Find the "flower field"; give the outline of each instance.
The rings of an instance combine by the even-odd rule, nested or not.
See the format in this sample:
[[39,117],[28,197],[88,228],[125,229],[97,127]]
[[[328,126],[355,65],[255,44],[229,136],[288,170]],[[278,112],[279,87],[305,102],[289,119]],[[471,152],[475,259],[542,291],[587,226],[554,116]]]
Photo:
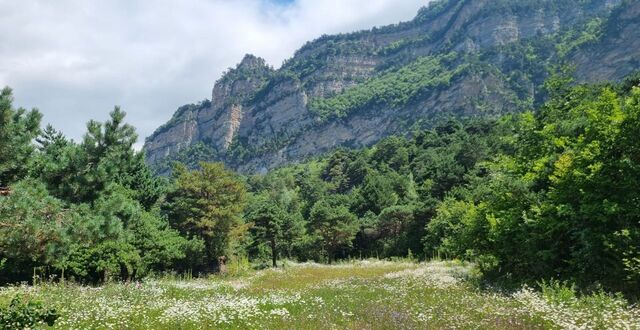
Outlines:
[[55,308],[60,316],[53,328],[64,329],[548,329],[640,329],[640,308],[629,305],[623,298],[602,294],[577,297],[570,288],[556,284],[544,286],[541,292],[525,287],[514,293],[481,290],[474,287],[476,273],[472,264],[449,262],[410,263],[405,262],[361,261],[330,266],[315,264],[288,264],[283,268],[263,270],[235,277],[186,280],[168,279],[149,280],[138,283],[115,283],[98,287],[52,284],[0,288],[0,304],[4,304],[17,294],[42,301],[46,306]]

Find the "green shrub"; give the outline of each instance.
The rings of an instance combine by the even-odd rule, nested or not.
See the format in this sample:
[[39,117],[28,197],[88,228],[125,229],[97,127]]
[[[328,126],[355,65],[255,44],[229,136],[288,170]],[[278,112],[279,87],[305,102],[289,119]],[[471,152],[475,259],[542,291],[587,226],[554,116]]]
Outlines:
[[53,309],[46,309],[40,301],[25,300],[22,296],[18,295],[11,300],[9,306],[0,309],[0,329],[21,329],[30,328],[35,325],[40,324],[46,324],[49,326],[53,326],[58,317],[57,312]]
[[247,256],[231,256],[227,268],[228,275],[234,277],[246,274],[252,269],[251,264]]
[[546,301],[556,304],[560,304],[569,305],[575,302],[577,298],[576,295],[576,289],[575,285],[562,281],[553,280],[547,281],[543,280],[538,284],[541,288],[543,296]]

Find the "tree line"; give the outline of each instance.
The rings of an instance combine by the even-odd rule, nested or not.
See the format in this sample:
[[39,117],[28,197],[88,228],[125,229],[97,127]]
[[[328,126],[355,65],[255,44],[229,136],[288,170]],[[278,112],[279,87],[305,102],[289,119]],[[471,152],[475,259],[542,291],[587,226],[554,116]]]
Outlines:
[[134,150],[133,146],[137,138],[134,128],[124,122],[125,113],[116,107],[105,123],[90,121],[82,141],[76,143],[51,127],[40,128],[41,114],[36,110],[15,109],[12,104],[11,90],[5,87],[0,96],[0,185],[6,191],[0,199],[0,283],[34,280],[38,277],[50,276],[94,283],[114,279],[130,279],[167,271],[208,271],[216,269],[218,257],[231,252],[234,235],[243,236],[242,213],[246,189],[241,180],[218,164],[204,164],[202,170],[192,172],[177,166],[174,179],[169,180],[155,175],[145,163],[143,154]]
[[13,108],[10,89],[3,90],[0,102],[0,184],[10,192],[0,196],[0,281],[7,282],[30,280],[34,269],[46,269],[48,274],[92,282],[140,277],[165,272],[216,272],[222,257],[232,260],[246,259],[275,266],[281,258],[330,262],[347,258],[454,258],[475,261],[486,278],[521,283],[553,278],[572,281],[586,289],[603,288],[637,295],[640,281],[640,90],[637,77],[618,84],[578,85],[559,75],[545,83],[550,98],[538,111],[481,120],[447,120],[430,130],[413,132],[406,137],[389,137],[369,148],[358,150],[337,150],[320,158],[278,169],[263,175],[241,176],[217,164],[202,163],[196,170],[177,164],[170,178],[156,176],[144,163],[144,156],[132,148],[136,138],[134,129],[123,122],[124,113],[116,107],[107,123],[89,122],[84,138],[76,144],[49,126],[41,130],[39,112]]
[[545,278],[571,281],[588,290],[602,288],[637,295],[640,287],[640,184],[640,78],[632,77],[619,84],[578,85],[565,75],[559,73],[544,84],[550,99],[537,111],[488,119],[443,122],[431,130],[414,132],[408,137],[390,137],[369,148],[361,150],[338,150],[320,159],[276,170],[266,175],[247,178],[251,194],[261,202],[250,203],[251,214],[263,224],[255,228],[270,227],[253,238],[270,237],[255,241],[247,251],[254,258],[282,256],[330,262],[335,259],[360,257],[456,258],[476,262],[486,278],[507,283],[535,282]]

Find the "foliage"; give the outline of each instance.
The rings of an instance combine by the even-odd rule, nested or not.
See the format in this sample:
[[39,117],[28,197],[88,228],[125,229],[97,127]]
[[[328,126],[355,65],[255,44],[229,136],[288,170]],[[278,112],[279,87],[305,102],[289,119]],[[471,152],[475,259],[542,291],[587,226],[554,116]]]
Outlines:
[[537,114],[524,114],[517,120],[518,134],[513,143],[514,153],[500,155],[483,164],[485,176],[476,178],[461,201],[447,200],[439,207],[437,216],[429,223],[425,240],[427,249],[445,252],[456,257],[483,256],[494,258],[498,261],[494,270],[501,276],[523,279],[534,279],[554,276],[575,281],[583,285],[597,283],[611,290],[624,290],[631,293],[638,284],[633,261],[637,257],[638,215],[634,206],[639,193],[636,182],[638,163],[633,144],[629,144],[630,136],[638,133],[638,89],[634,89],[627,95],[618,95],[609,87],[578,86],[559,93]]
[[193,144],[164,159],[160,163],[153,165],[154,172],[159,175],[167,175],[171,174],[173,168],[176,163],[181,164],[190,169],[196,169],[201,162],[205,161],[209,162],[215,160],[218,154],[215,148],[203,142],[199,142],[194,144]]
[[[80,145],[70,141],[50,126],[41,131],[34,120],[32,129],[23,124],[6,127],[40,133],[34,140],[32,136],[20,150],[26,150],[21,176],[15,178],[8,195],[0,197],[0,259],[4,261],[0,272],[0,282],[34,280],[48,276],[96,282],[116,278],[127,279],[144,276],[150,273],[174,268],[177,262],[185,258],[187,250],[196,246],[179,235],[159,212],[158,205],[165,188],[162,180],[153,176],[142,155],[132,150],[136,137],[134,128],[123,123],[125,114],[117,107],[111,114],[111,119],[104,124],[92,121],[88,125],[88,132]],[[1,145],[12,148],[10,139]],[[9,97],[4,107],[11,109]],[[16,115],[16,122],[20,122],[21,115]],[[13,150],[17,155],[23,151]],[[18,131],[13,136],[22,136]],[[34,113],[33,118],[40,118]]]
[[275,203],[267,198],[258,198],[252,201],[251,210],[247,216],[247,220],[253,221],[252,222],[256,239],[269,245],[271,252],[272,266],[276,268],[280,242],[284,234],[284,225],[287,214]]
[[206,258],[210,268],[219,257],[237,254],[236,248],[248,229],[241,216],[244,204],[246,191],[243,183],[239,181],[235,174],[225,169],[221,163],[201,163],[200,170],[189,171],[183,166],[179,166],[174,170],[175,182],[175,188],[168,193],[165,209],[173,226],[179,229],[182,234],[190,238],[196,238],[204,242]]
[[41,302],[32,300],[25,301],[24,297],[20,295],[15,295],[8,306],[0,308],[0,328],[5,329],[28,329],[34,326],[39,326],[44,325],[53,326],[55,322],[59,317],[55,309],[45,308]]
[[329,99],[313,99],[309,108],[324,120],[335,117],[339,118],[344,117],[351,112],[375,106],[385,106],[398,107],[415,100],[418,96],[441,86],[449,84],[450,80],[465,69],[464,65],[456,67],[452,69],[448,68],[456,57],[455,52],[447,55],[420,58],[411,64],[396,71],[389,72],[346,90],[342,93]]
[[341,205],[331,205],[331,201],[321,200],[316,203],[311,210],[309,222],[311,230],[317,235],[330,263],[334,260],[341,249],[350,247],[357,229],[356,224],[356,217],[345,207]]
[[565,57],[572,51],[584,45],[593,43],[601,38],[605,21],[600,18],[594,18],[585,24],[584,28],[572,30],[562,35],[561,39],[556,45],[557,52],[559,57]]
[[415,221],[414,216],[414,207],[411,205],[398,205],[388,207],[382,210],[378,218],[378,226],[380,229],[380,237],[384,244],[384,251],[385,255],[403,256],[410,250],[410,246],[406,245],[411,241],[408,238],[408,232],[411,228],[411,224]]
[[76,144],[69,141],[52,127],[47,127],[37,139],[39,147],[39,152],[33,156],[34,162],[31,175],[46,183],[51,194],[70,203],[92,203],[112,184],[117,184],[128,189],[132,197],[149,209],[157,201],[162,193],[162,181],[154,176],[144,162],[143,154],[133,151],[133,145],[137,138],[133,127],[124,123],[125,112],[116,107],[110,114],[111,119],[104,123],[90,121],[87,125],[87,131],[81,144]]
[[6,187],[17,181],[27,173],[28,169],[28,162],[33,151],[33,146],[31,142],[40,132],[39,126],[42,115],[36,110],[28,112],[23,108],[15,109],[12,106],[13,97],[11,88],[6,87],[0,93],[0,187]]
[[40,264],[53,264],[68,252],[67,249],[71,243],[71,236],[68,230],[74,227],[62,226],[78,217],[77,213],[63,210],[63,203],[47,194],[45,187],[36,181],[26,180],[13,186],[13,191],[11,195],[4,198],[0,204],[0,257],[6,258],[7,269],[3,270],[3,277],[12,273],[23,272],[27,277],[31,269],[23,266],[33,263]]
[[[274,171],[267,175],[271,180],[285,182],[298,200],[307,225],[310,242],[319,242],[339,256],[358,254],[366,256],[404,256],[410,250],[423,258],[440,257],[476,260],[485,275],[503,280],[533,282],[542,278],[558,278],[575,282],[582,288],[594,286],[634,294],[638,283],[638,213],[634,206],[639,195],[637,147],[632,137],[638,134],[638,89],[633,78],[619,86],[573,86],[562,72],[545,83],[551,98],[538,112],[506,117],[497,120],[445,121],[432,130],[414,133],[411,138],[390,137],[370,148],[358,151],[338,150],[315,162]],[[350,212],[357,217],[352,226],[336,221],[336,232],[323,233],[324,219],[333,219],[347,219]],[[337,243],[326,240],[331,235],[350,238]],[[256,194],[272,189],[255,185]],[[299,253],[300,259],[321,257]]]
[[265,60],[250,54],[246,54],[241,63],[235,68],[230,68],[223,74],[221,79],[216,83],[227,83],[239,80],[250,79],[258,77],[259,78],[267,77],[272,74],[273,69],[266,65]]

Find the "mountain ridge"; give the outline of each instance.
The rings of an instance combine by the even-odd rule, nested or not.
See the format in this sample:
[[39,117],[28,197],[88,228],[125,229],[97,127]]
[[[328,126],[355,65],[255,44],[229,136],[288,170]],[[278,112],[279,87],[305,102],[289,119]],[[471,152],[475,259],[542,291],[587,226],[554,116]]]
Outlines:
[[568,63],[576,66],[576,77],[581,81],[617,80],[638,68],[635,58],[640,52],[637,35],[639,5],[633,1],[609,0],[513,1],[447,0],[435,2],[419,11],[412,21],[346,34],[321,37],[304,45],[276,71],[258,57],[247,54],[237,67],[224,74],[214,85],[211,100],[181,107],[170,120],[146,140],[144,148],[148,162],[161,173],[168,173],[170,161],[180,161],[194,167],[199,160],[224,162],[227,166],[242,172],[260,172],[327,152],[337,147],[361,147],[370,145],[389,135],[407,133],[414,129],[428,127],[444,117],[493,116],[530,109],[544,100],[543,83],[550,67]]

